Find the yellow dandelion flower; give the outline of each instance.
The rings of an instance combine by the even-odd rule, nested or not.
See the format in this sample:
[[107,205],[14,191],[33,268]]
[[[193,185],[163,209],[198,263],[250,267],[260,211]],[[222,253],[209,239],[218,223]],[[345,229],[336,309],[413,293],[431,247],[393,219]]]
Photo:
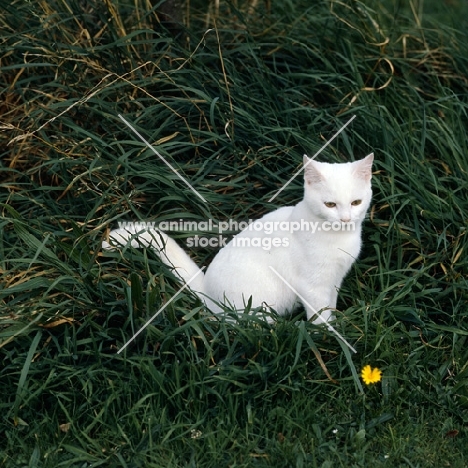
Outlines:
[[380,381],[382,377],[382,373],[380,369],[376,368],[372,369],[370,365],[365,365],[367,366],[364,366],[361,372],[361,376],[365,384],[367,385],[379,382]]

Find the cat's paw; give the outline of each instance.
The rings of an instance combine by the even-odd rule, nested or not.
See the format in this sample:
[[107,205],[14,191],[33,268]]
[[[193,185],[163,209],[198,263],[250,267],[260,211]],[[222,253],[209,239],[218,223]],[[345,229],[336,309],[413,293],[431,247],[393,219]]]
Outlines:
[[318,325],[324,324],[327,325],[335,320],[335,316],[330,309],[325,309],[317,315],[315,315],[315,319],[311,321],[313,324]]

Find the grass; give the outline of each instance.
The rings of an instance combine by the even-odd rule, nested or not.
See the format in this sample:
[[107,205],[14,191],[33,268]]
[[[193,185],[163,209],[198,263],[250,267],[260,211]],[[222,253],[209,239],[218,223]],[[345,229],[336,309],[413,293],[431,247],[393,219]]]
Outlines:
[[[440,2],[389,3],[385,9],[377,2],[284,2],[258,5],[221,3],[218,16],[197,3],[190,4],[189,29],[165,30],[149,2],[84,2],[14,0],[0,13],[1,217],[0,255],[1,467],[65,467],[300,466],[309,467],[467,467],[468,390],[467,131],[468,61],[461,3],[441,11]],[[256,218],[279,206],[296,203],[302,196],[301,180],[294,181],[271,203],[267,201],[300,166],[302,153],[314,154],[353,114],[356,120],[320,156],[321,161],[348,161],[375,151],[374,200],[364,231],[364,250],[341,290],[336,327],[358,351],[354,355],[332,335],[295,316],[269,325],[253,314],[233,320],[210,320],[197,300],[182,292],[123,353],[116,353],[181,287],[152,252],[133,250],[102,255],[101,241],[118,220],[215,220]],[[204,203],[123,125],[117,114],[123,114],[204,195]],[[355,376],[366,363],[383,370],[382,382],[365,388]],[[206,265],[216,252],[199,248],[191,252],[200,265]]]

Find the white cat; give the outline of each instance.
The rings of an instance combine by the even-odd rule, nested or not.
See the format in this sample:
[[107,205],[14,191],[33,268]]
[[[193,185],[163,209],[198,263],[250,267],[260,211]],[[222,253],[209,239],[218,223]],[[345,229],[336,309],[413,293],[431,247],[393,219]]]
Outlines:
[[[325,323],[334,318],[332,310],[336,308],[337,294],[343,279],[361,250],[361,226],[370,205],[372,194],[371,184],[373,153],[365,158],[352,163],[332,164],[313,161],[304,156],[304,199],[296,205],[277,209],[257,221],[257,227],[263,226],[269,229],[257,230],[250,226],[235,236],[215,257],[204,274],[179,245],[164,233],[155,229],[139,232],[128,227],[111,231],[110,236],[113,245],[126,245],[130,240],[132,247],[150,247],[155,249],[164,263],[175,268],[175,272],[185,283],[190,281],[190,288],[200,296],[210,310],[217,313],[223,309],[217,304],[226,304],[242,311],[250,298],[252,307],[268,306],[280,314],[292,311],[299,302],[305,306],[308,320],[315,318],[314,323]],[[103,248],[113,248],[108,242],[103,242]]]

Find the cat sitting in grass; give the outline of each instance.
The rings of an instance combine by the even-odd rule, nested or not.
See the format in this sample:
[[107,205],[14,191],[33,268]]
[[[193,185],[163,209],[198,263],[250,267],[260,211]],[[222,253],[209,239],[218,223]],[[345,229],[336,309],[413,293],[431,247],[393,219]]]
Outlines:
[[317,324],[326,323],[334,318],[333,311],[336,307],[338,291],[345,276],[360,253],[362,224],[371,201],[372,193],[371,185],[373,153],[361,160],[347,163],[333,164],[317,162],[304,155],[304,198],[297,205],[279,208],[257,221],[270,228],[267,232],[248,228],[239,233],[224,247],[220,250],[204,274],[177,242],[158,229],[138,231],[129,227],[112,230],[109,235],[111,243],[103,241],[103,249],[130,244],[134,247],[145,247],[154,249],[164,263],[173,268],[175,273],[200,297],[212,312],[221,312],[223,304],[242,312],[250,300],[252,307],[268,307],[280,314],[291,312],[300,302],[305,307],[307,318]]

